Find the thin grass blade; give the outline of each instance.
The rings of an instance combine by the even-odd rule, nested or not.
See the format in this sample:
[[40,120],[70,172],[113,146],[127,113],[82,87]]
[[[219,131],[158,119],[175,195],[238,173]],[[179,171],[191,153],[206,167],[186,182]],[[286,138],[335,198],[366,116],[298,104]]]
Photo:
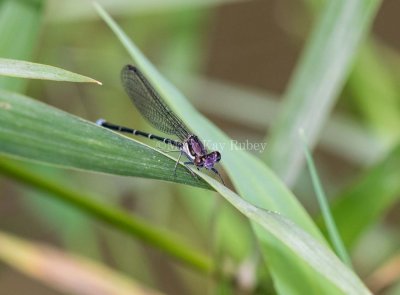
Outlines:
[[8,59],[0,58],[0,75],[7,76],[23,78],[36,79],[49,80],[60,81],[77,82],[96,83],[100,85],[103,83],[88,77],[78,74],[59,68],[47,65],[39,64],[20,60]]
[[351,260],[347,252],[343,242],[340,236],[330,210],[328,202],[324,191],[322,186],[313,160],[310,152],[308,148],[305,140],[304,131],[300,129],[300,135],[303,140],[303,147],[306,157],[307,164],[319,205],[325,224],[327,228],[330,239],[336,252],[341,259],[347,266],[351,268],[352,266]]

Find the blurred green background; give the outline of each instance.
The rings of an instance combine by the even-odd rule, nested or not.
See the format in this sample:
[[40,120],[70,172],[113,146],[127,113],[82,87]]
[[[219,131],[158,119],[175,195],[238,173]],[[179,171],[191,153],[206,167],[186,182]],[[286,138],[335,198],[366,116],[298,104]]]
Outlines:
[[[231,137],[239,141],[264,142],[275,121],[290,78],[315,21],[320,1],[260,1],[219,0],[99,1],[160,71],[182,91],[200,111]],[[356,195],[350,201],[370,212],[358,233],[342,231],[345,243],[349,247],[356,271],[368,286],[379,294],[400,294],[399,232],[400,224],[400,154],[397,146],[400,130],[400,40],[398,36],[400,1],[384,0],[369,34],[358,53],[344,88],[321,129],[313,156],[336,217],[340,215],[339,228],[353,221],[345,216],[357,215],[357,211],[346,212],[346,195]],[[107,26],[97,15],[90,1],[13,1],[1,0],[0,5],[0,57],[27,60],[59,67],[100,80],[103,86],[10,78],[0,78],[0,86],[17,91],[23,91],[29,96],[91,121],[103,118],[115,123],[153,132],[123,92],[119,77],[122,66],[131,62],[130,58]],[[29,240],[45,242],[60,249],[99,261],[145,285],[169,294],[214,294],[215,283],[209,278],[186,269],[144,244],[113,230],[54,200],[38,197],[42,193],[25,187],[9,178],[0,177],[0,229]],[[256,242],[245,218],[224,202],[218,201],[217,193],[175,184],[139,178],[131,178],[54,168],[37,164],[20,162],[21,167],[96,196],[104,203],[120,207],[160,228],[174,231],[228,267],[236,270],[252,264]],[[68,294],[21,274],[0,261],[0,294]],[[307,169],[303,164],[294,182],[288,183],[305,208],[318,221],[319,211]],[[272,283],[267,279],[246,289],[241,283],[235,292],[242,294],[273,292]],[[365,190],[375,194],[376,202],[363,202]]]

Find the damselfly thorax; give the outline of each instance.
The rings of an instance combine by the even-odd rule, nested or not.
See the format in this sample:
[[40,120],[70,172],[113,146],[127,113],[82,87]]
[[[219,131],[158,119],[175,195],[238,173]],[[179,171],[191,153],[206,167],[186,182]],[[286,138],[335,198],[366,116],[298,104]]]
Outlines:
[[210,169],[214,167],[214,164],[220,161],[221,157],[220,153],[218,151],[214,151],[209,154],[203,144],[198,137],[194,135],[190,135],[188,139],[184,141],[182,146],[182,150],[186,155],[193,163],[197,167],[204,167]]

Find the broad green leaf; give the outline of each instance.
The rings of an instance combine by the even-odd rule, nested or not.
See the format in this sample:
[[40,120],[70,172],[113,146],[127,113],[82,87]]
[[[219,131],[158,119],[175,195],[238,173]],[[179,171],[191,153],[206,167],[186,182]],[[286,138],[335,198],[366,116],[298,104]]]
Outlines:
[[129,176],[138,176],[178,182],[205,188],[210,188],[204,181],[194,179],[187,169],[182,167],[184,165],[178,165],[176,178],[174,174],[175,160],[150,147],[84,120],[22,95],[0,90],[0,153],[61,166]]
[[308,41],[285,94],[285,102],[272,130],[268,148],[265,154],[267,162],[276,173],[290,185],[294,183],[301,169],[304,159],[298,134],[300,128],[305,130],[308,146],[313,147],[317,141],[320,132],[345,82],[356,54],[365,34],[368,30],[379,7],[380,0],[338,0],[334,1],[327,1]]
[[25,61],[9,59],[0,58],[0,75],[24,78],[37,79],[53,80],[58,81],[81,82],[86,82],[101,84],[102,83],[91,78],[84,76],[65,70],[56,67],[40,64]]
[[[29,60],[35,47],[38,42],[38,35],[42,17],[43,5],[41,0],[33,1],[26,1],[4,0],[0,2],[0,57],[18,59]],[[27,86],[27,80],[17,79],[5,77],[0,77],[0,88],[16,91],[21,91]]]
[[158,291],[152,290],[147,287],[142,286],[130,278],[103,265],[85,258],[65,253],[45,245],[32,242],[15,237],[0,231],[0,259],[11,267],[32,278],[47,284],[63,293],[80,294],[101,294],[108,295],[115,294],[126,295],[131,294],[162,295]]

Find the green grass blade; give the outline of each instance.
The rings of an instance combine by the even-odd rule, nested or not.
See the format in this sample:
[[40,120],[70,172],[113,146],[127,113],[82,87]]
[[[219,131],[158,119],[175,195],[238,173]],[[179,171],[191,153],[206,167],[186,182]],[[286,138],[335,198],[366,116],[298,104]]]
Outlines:
[[18,60],[0,58],[0,75],[24,78],[37,79],[60,81],[79,82],[96,83],[100,85],[102,83],[91,78],[78,74],[59,68],[51,66]]
[[330,210],[325,193],[322,186],[313,160],[310,152],[307,146],[303,130],[302,129],[300,135],[304,141],[303,146],[309,171],[317,198],[321,212],[325,222],[331,242],[336,252],[343,262],[350,267],[352,267],[351,260],[346,250],[342,240],[340,236]]
[[[35,45],[37,44],[43,9],[42,1],[25,1],[5,0],[0,2],[0,57],[27,60],[31,58]],[[28,81],[26,80],[2,77],[0,77],[0,88],[16,91],[24,90]]]
[[304,156],[302,152],[298,131],[302,127],[307,133],[307,143],[311,148],[315,145],[319,133],[324,124],[347,77],[353,61],[363,37],[369,28],[380,4],[380,0],[338,0],[336,1],[327,1],[318,22],[307,43],[305,50],[288,87],[285,94],[285,103],[273,129],[265,157],[270,166],[284,179],[286,183],[293,184],[304,162]]
[[138,176],[182,183],[205,188],[210,188],[204,181],[194,179],[186,168],[178,165],[176,179],[173,173],[175,164],[175,160],[148,146],[86,121],[47,105],[18,94],[0,90],[0,153],[36,161],[68,167],[129,176]]
[[0,157],[0,173],[11,177],[14,179],[47,193],[46,196],[55,198],[73,206],[84,213],[96,218],[111,226],[132,236],[160,250],[188,266],[198,271],[205,273],[211,273],[213,268],[211,261],[206,257],[194,250],[172,234],[161,230],[147,224],[143,221],[129,214],[124,213],[107,205],[94,202],[95,198],[67,188],[60,184],[50,180],[40,177],[33,173],[19,167],[12,162]]

